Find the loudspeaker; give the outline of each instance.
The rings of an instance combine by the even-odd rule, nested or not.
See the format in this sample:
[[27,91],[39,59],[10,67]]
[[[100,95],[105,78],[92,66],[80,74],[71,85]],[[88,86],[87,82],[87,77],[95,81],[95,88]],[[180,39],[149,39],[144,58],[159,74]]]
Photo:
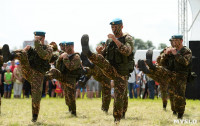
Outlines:
[[189,48],[190,48],[192,52],[192,56],[196,58],[200,58],[200,41],[189,41]]
[[191,49],[192,53],[192,72],[195,72],[197,74],[197,78],[196,79],[193,83],[189,84],[187,84],[186,89],[186,98],[191,99],[200,99],[200,41],[190,41],[189,44],[189,48]]

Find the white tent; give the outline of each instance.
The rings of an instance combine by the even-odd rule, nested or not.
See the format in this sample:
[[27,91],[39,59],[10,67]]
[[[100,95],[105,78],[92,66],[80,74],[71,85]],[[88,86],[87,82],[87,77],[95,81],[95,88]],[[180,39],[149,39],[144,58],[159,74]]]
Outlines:
[[191,6],[192,16],[192,22],[193,22],[191,26],[191,38],[188,40],[193,41],[191,40],[196,41],[200,41],[200,0],[189,0],[190,6]]

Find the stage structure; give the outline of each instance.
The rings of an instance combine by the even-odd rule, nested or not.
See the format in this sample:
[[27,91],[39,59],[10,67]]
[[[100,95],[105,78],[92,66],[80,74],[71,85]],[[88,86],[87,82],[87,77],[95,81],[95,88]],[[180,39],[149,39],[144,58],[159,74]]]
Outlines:
[[[191,99],[200,99],[200,58],[200,0],[178,0],[178,30],[179,34],[183,34],[184,36],[184,45],[188,46],[192,51],[192,71],[196,73],[198,77],[197,78],[194,83],[190,84],[187,84],[186,93],[186,98]],[[192,22],[188,28],[188,3],[190,4],[192,15]],[[188,37],[188,32],[190,32],[191,36]]]

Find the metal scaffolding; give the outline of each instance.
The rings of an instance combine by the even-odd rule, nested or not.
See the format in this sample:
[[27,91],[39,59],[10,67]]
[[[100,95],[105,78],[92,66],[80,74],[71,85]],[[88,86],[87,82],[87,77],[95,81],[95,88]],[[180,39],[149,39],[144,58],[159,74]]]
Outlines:
[[188,7],[187,9],[188,5],[187,7],[188,3],[188,0],[178,0],[178,33],[183,35],[183,45],[188,46],[189,46],[188,37]]

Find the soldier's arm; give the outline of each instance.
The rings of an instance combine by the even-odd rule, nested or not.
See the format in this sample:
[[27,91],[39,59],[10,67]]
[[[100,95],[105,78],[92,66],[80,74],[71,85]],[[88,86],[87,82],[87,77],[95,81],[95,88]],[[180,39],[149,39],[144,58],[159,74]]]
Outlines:
[[181,55],[180,53],[177,53],[175,56],[175,60],[181,64],[187,66],[189,65],[191,61],[192,55],[191,51],[187,50],[184,54],[185,55]]
[[43,49],[42,45],[41,45],[39,40],[35,40],[34,44],[35,46],[35,48],[40,58],[44,59],[45,60],[50,60],[52,56],[53,49],[49,46],[47,44],[47,48],[45,49]]
[[68,57],[64,57],[63,60],[64,65],[65,63],[66,68],[70,70],[71,71],[79,68],[81,64],[80,59],[80,57],[77,53],[74,57],[73,55],[73,59],[71,61]]
[[132,36],[128,35],[127,35],[125,39],[126,43],[125,44],[121,43],[120,47],[119,45],[118,48],[120,53],[126,56],[128,56],[132,53],[134,48],[133,49],[134,45],[133,47],[134,42],[132,38]]
[[56,61],[56,68],[59,69],[61,64],[62,59],[60,57],[60,55]]

